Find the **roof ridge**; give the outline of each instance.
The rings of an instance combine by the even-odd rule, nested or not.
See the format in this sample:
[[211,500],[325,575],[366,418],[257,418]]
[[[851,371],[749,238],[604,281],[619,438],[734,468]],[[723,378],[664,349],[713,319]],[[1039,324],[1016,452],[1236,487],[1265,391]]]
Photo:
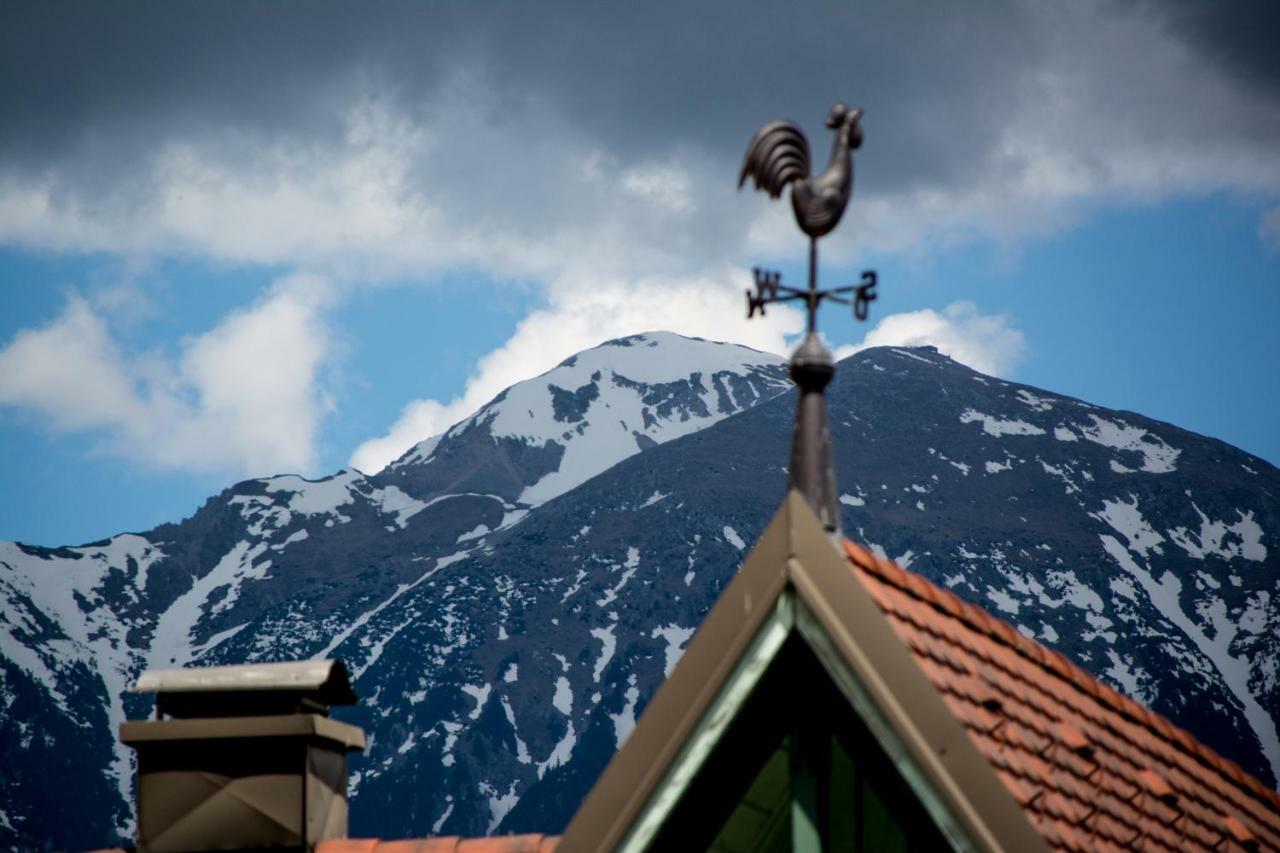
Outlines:
[[844,552],[851,562],[885,582],[959,620],[975,630],[1004,643],[1027,658],[1098,701],[1138,723],[1155,730],[1168,742],[1280,813],[1280,792],[1270,789],[1232,760],[1224,757],[1160,714],[1144,706],[1098,679],[1061,653],[1025,636],[999,617],[941,587],[919,574],[912,572],[844,537]]

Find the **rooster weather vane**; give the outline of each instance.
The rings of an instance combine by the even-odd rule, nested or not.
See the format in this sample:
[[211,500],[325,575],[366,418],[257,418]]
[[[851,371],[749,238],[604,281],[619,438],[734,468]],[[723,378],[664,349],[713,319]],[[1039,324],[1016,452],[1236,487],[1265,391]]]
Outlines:
[[808,289],[801,289],[782,284],[780,272],[754,268],[755,292],[747,291],[749,320],[757,311],[764,317],[766,304],[802,300],[807,306],[807,332],[815,332],[817,308],[824,299],[852,306],[857,320],[867,320],[869,303],[875,300],[876,272],[868,270],[862,273],[862,284],[825,290],[817,289],[817,241],[836,227],[852,195],[853,173],[852,152],[861,146],[862,139],[861,118],[864,110],[851,108],[837,101],[824,123],[837,133],[826,169],[816,175],[810,175],[810,153],[807,138],[797,125],[789,121],[773,121],[761,127],[750,142],[738,181],[739,189],[752,177],[757,188],[776,200],[790,182],[792,208],[798,225],[810,238]]
[[789,121],[773,121],[760,128],[750,142],[739,178],[739,190],[750,176],[757,187],[776,199],[790,183],[792,208],[799,226],[810,238],[808,288],[802,289],[782,284],[780,272],[754,268],[755,290],[747,292],[748,320],[770,304],[803,300],[807,309],[807,334],[790,358],[789,371],[799,390],[789,472],[790,487],[800,492],[829,533],[838,534],[840,520],[832,465],[824,389],[834,375],[835,367],[831,353],[816,332],[816,312],[824,299],[852,306],[856,319],[867,320],[869,303],[875,299],[876,273],[870,270],[863,272],[860,284],[823,290],[817,288],[817,241],[836,227],[852,195],[853,175],[852,152],[862,144],[861,111],[837,102],[826,118],[826,126],[836,134],[830,159],[823,172],[811,176],[809,144],[800,127]]

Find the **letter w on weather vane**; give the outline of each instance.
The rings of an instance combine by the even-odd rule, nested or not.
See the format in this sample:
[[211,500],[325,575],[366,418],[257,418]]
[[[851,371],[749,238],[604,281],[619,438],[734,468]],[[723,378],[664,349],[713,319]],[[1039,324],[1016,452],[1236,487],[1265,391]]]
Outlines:
[[852,109],[837,101],[824,123],[836,133],[831,156],[824,170],[815,176],[810,174],[810,154],[807,138],[797,125],[789,121],[773,121],[761,127],[750,142],[739,177],[739,189],[752,177],[756,187],[776,199],[790,183],[793,211],[798,225],[810,238],[808,288],[802,289],[782,284],[780,272],[754,268],[755,289],[747,291],[748,319],[758,312],[764,317],[767,304],[803,300],[807,309],[807,333],[815,333],[817,308],[824,299],[852,306],[856,320],[867,320],[870,301],[875,301],[876,272],[864,270],[860,284],[824,290],[817,289],[817,241],[836,227],[852,195],[853,173],[853,153],[862,143],[861,109]]

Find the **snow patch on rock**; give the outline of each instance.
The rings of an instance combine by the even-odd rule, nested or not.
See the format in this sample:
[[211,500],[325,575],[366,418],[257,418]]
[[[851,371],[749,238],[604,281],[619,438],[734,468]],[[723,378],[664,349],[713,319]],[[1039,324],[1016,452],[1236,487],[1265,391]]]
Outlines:
[[1212,520],[1193,502],[1193,508],[1200,520],[1200,530],[1192,533],[1187,527],[1179,527],[1168,530],[1169,538],[1193,558],[1203,560],[1211,555],[1226,560],[1238,558],[1259,562],[1265,561],[1268,548],[1261,542],[1264,532],[1255,520],[1253,512],[1235,508],[1238,520],[1231,524],[1221,521]]
[[997,437],[1009,435],[1044,435],[1044,430],[1030,423],[1015,419],[1002,419],[995,416],[982,413],[972,409],[966,409],[959,418],[962,423],[981,422],[983,430],[986,434]]
[[655,639],[660,637],[666,641],[664,661],[664,677],[669,676],[678,662],[683,653],[685,645],[694,632],[694,628],[685,628],[671,623],[665,626],[654,628],[650,636]]
[[[1141,470],[1150,473],[1167,473],[1176,470],[1176,463],[1181,451],[1170,446],[1164,440],[1152,433],[1118,420],[1112,421],[1090,413],[1091,425],[1074,424],[1081,436],[1087,440],[1106,447],[1140,454],[1143,460]],[[1122,470],[1116,468],[1117,463],[1113,463],[1113,469],[1123,473],[1130,471],[1126,466],[1121,466]]]

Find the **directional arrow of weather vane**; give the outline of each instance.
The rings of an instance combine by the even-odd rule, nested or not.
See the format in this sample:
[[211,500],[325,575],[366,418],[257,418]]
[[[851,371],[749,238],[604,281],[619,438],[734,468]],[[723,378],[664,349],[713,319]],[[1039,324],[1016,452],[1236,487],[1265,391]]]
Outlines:
[[807,306],[807,333],[814,334],[818,307],[824,299],[852,306],[857,320],[867,320],[869,303],[875,300],[876,273],[870,270],[863,272],[861,284],[825,290],[817,289],[817,241],[836,227],[851,197],[853,172],[852,151],[860,146],[862,139],[860,120],[864,112],[837,101],[824,123],[836,133],[830,160],[822,173],[811,175],[809,144],[800,128],[790,121],[773,121],[761,127],[750,142],[740,174],[739,189],[751,176],[757,189],[768,192],[771,198],[778,198],[788,183],[792,185],[791,194],[792,208],[799,226],[810,238],[808,289],[799,289],[781,283],[779,272],[754,268],[755,291],[747,291],[749,319],[758,312],[764,317],[766,304],[802,300]]

